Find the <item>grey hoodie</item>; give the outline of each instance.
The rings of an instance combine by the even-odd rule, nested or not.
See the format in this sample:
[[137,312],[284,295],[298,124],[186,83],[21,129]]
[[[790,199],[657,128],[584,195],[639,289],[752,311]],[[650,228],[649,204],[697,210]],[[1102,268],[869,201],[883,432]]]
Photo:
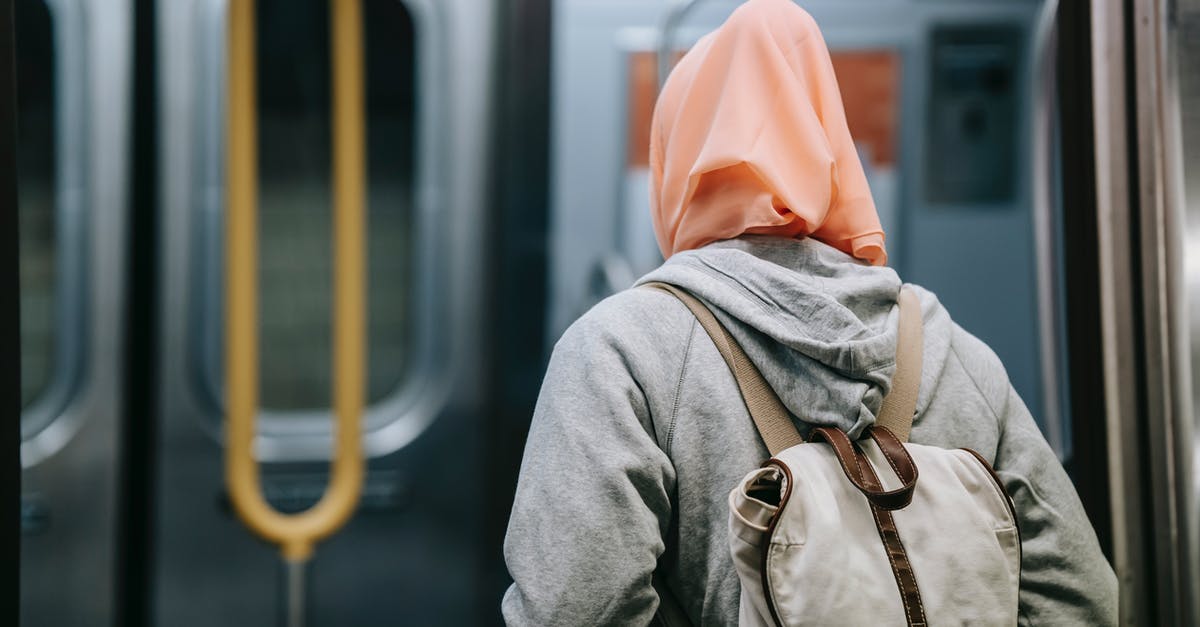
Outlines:
[[[505,546],[506,563],[514,580],[501,605],[506,622],[515,625],[648,625],[659,603],[651,576],[661,576],[696,625],[731,625],[737,622],[740,586],[729,554],[727,494],[737,481],[768,457],[725,362],[690,312],[674,297],[652,289],[630,289],[604,300],[572,325],[556,344],[532,422]],[[676,255],[639,282],[662,281],[681,286],[706,302],[741,345],[806,433],[812,424],[840,426],[854,436],[873,422],[894,371],[900,280],[892,269],[868,266],[817,240],[745,236]],[[1116,623],[1117,584],[1072,485],[991,349],[956,325],[933,294],[918,287],[925,326],[924,367],[912,442],[974,449],[991,461],[1016,503],[1023,548],[1020,601],[1021,624],[1102,625]]]

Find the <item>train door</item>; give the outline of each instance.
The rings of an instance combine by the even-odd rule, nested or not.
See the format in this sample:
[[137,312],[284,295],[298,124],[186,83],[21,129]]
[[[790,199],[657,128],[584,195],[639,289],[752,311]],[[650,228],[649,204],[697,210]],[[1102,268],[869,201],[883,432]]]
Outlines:
[[17,159],[21,309],[21,464],[23,468],[21,507],[21,625],[94,625],[95,617],[112,615],[115,589],[113,577],[118,551],[119,399],[122,345],[123,249],[126,203],[130,3],[83,0],[17,0],[15,4],[18,142]]
[[[482,187],[487,151],[491,2],[414,0],[364,0],[368,204],[367,315],[367,401],[363,445],[370,462],[358,512],[346,528],[318,548],[305,589],[307,612],[313,624],[363,625],[395,622],[463,624],[475,622],[484,533],[474,509],[484,497],[482,394]],[[280,620],[283,583],[277,550],[249,534],[232,513],[223,480],[222,418],[225,412],[223,381],[226,38],[230,17],[226,0],[159,2],[162,252],[161,319],[162,433],[155,456],[152,623],[168,625],[271,624]],[[259,174],[260,411],[255,446],[266,500],[279,511],[300,511],[312,505],[324,492],[333,436],[330,418],[330,306],[334,279],[330,243],[330,3],[326,0],[258,0],[256,8]]]
[[1200,618],[1200,509],[1197,450],[1198,333],[1197,228],[1200,209],[1200,3],[1138,0],[1130,3],[1095,2],[1081,19],[1092,64],[1085,91],[1090,98],[1089,132],[1094,145],[1082,144],[1081,156],[1094,168],[1094,216],[1078,224],[1084,234],[1093,229],[1097,244],[1092,262],[1099,273],[1099,326],[1092,335],[1099,350],[1096,389],[1103,389],[1091,427],[1107,434],[1107,476],[1112,515],[1112,553],[1121,584],[1122,624],[1195,624]]
[[[845,2],[814,0],[802,3],[819,24],[831,49],[851,131],[858,145],[889,241],[890,262],[904,278],[932,289],[963,326],[995,348],[1059,456],[1069,458],[1070,444],[1060,388],[1065,368],[1059,347],[1062,342],[1053,145],[1049,140],[1053,103],[1039,78],[1053,65],[1052,26],[1056,3],[975,1],[952,3],[909,1]],[[647,206],[647,159],[649,123],[661,71],[703,34],[718,26],[739,3],[730,0],[597,3],[561,0],[555,4],[554,230],[550,337],[554,337],[599,298],[622,288],[661,262],[651,230]]]

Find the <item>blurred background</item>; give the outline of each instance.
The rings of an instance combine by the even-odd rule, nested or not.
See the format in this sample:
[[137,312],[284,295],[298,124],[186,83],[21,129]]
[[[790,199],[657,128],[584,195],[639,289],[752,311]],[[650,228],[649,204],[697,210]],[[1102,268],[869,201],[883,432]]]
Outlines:
[[[368,470],[353,520],[318,547],[301,588],[291,591],[276,548],[254,536],[233,514],[223,475],[227,33],[232,0],[6,0],[15,34],[15,157],[20,309],[20,625],[279,625],[297,591],[309,625],[494,625],[507,580],[501,545],[532,408],[553,343],[576,317],[662,262],[650,225],[647,166],[650,119],[660,82],[673,61],[738,6],[737,0],[362,0],[367,143],[367,408],[362,417]],[[800,3],[817,19],[831,51],[849,122],[887,233],[891,263],[904,279],[934,290],[961,325],[993,346],[1074,481],[1123,584],[1122,619],[1129,624],[1185,624],[1198,619],[1197,475],[1191,328],[1200,329],[1200,208],[1200,1],[1184,0],[812,0]],[[305,511],[325,492],[331,452],[331,305],[335,281],[331,242],[331,41],[329,0],[256,0],[259,181],[260,408],[254,447],[266,500],[281,512]]]

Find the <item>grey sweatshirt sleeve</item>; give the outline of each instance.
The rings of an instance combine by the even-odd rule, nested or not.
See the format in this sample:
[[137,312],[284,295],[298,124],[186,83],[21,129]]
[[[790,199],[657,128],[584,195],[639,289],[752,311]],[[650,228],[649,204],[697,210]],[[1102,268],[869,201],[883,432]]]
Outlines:
[[514,582],[502,601],[502,613],[508,625],[648,625],[659,604],[651,583],[657,560],[664,550],[664,536],[671,517],[670,495],[674,488],[674,469],[668,457],[657,445],[646,396],[634,378],[627,354],[613,334],[597,329],[586,315],[556,344],[533,418],[504,547],[505,560]]
[[978,340],[958,329],[955,344],[978,344],[964,349],[956,346],[956,353],[983,356],[982,363],[976,363],[974,378],[996,413],[999,424],[999,440],[993,465],[1015,503],[1022,542],[1022,563],[1020,601],[1021,625],[1115,625],[1117,620],[1117,582],[1070,479],[1040,431],[1031,414],[1011,384],[998,358]]

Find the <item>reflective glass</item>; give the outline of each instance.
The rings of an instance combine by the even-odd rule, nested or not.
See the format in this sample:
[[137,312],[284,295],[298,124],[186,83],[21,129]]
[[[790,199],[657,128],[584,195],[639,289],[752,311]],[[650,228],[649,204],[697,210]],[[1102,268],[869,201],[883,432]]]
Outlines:
[[[330,406],[331,308],[332,295],[329,2],[323,0],[259,0],[258,9],[260,191],[261,405],[272,410],[316,409]],[[365,0],[364,5],[367,98],[368,178],[368,319],[368,401],[377,402],[395,390],[404,376],[410,335],[409,300],[411,295],[414,137],[414,25],[401,3],[394,0]]]
[[17,70],[17,118],[18,152],[17,157],[19,225],[22,405],[26,408],[43,393],[51,381],[54,367],[56,312],[56,172],[55,65],[52,22],[50,11],[43,0],[21,0],[15,3]]

